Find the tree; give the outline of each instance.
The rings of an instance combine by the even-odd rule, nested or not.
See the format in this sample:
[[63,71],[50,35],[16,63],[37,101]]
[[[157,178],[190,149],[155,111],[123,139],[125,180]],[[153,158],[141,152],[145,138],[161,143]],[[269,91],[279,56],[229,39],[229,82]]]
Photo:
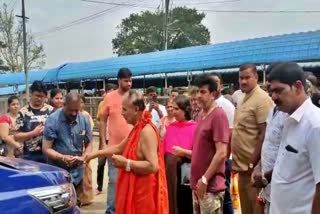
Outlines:
[[[23,38],[22,21],[16,22],[15,17],[13,11],[8,9],[7,5],[4,4],[2,8],[0,8],[0,39],[4,44],[6,48],[0,48],[0,52],[1,56],[11,72],[18,72],[23,71],[23,62],[24,58],[23,53]],[[42,44],[38,44],[35,40],[30,31],[27,35],[27,56],[28,54],[27,67],[30,69],[35,69],[42,68],[45,64],[45,60],[46,56]]]
[[[121,24],[117,27],[119,31],[116,36],[112,41],[114,54],[122,55],[126,55],[150,52],[164,50],[164,16],[162,11],[150,12],[152,11],[145,11],[138,14],[132,14],[127,18],[123,19]],[[196,9],[192,9],[184,7],[177,7],[170,11],[169,16],[168,45],[168,49],[173,49],[208,44],[210,41],[210,34],[208,30],[201,22],[205,17],[205,13],[198,13]]]
[[[4,65],[4,61],[0,58],[0,73],[4,73],[4,71],[8,70],[8,67]],[[0,49],[3,48],[5,48],[5,44],[1,41],[0,42]]]

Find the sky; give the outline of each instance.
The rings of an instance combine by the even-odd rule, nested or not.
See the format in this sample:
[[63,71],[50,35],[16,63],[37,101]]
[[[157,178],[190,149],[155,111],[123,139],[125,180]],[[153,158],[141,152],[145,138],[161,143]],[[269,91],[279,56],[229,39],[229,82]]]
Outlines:
[[[137,13],[148,8],[155,8],[160,5],[161,0],[96,0],[106,2],[123,3],[124,6],[109,5],[78,0],[25,0],[26,8],[26,14],[29,18],[27,25],[28,31],[32,32],[35,36],[36,41],[43,44],[47,58],[45,68],[52,68],[63,64],[67,62],[89,61],[99,59],[114,57],[111,40],[116,36],[118,26],[123,18],[127,17],[132,13]],[[211,40],[211,44],[273,35],[275,35],[320,29],[320,1],[318,0],[171,0],[172,6],[179,6],[184,5],[188,7],[194,7],[201,11],[205,10],[206,17],[202,23],[210,30]],[[240,13],[232,12],[218,13],[211,10],[220,11],[257,11],[261,10],[268,11],[280,10],[319,11],[315,13],[252,13],[248,12]],[[74,21],[98,13],[102,15],[87,22],[86,22],[63,29],[55,28],[58,26],[62,26]],[[21,0],[0,0],[0,4],[6,3],[12,8],[16,14],[21,14]]]

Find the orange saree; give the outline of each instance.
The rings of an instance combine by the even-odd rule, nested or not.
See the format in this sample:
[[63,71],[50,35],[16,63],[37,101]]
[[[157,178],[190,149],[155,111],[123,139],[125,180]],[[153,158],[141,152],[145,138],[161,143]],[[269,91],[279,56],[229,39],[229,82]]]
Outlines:
[[168,201],[167,186],[166,182],[164,161],[161,151],[160,137],[156,127],[151,123],[151,116],[149,112],[144,112],[142,120],[138,122],[131,132],[129,136],[127,144],[123,153],[123,156],[131,160],[138,160],[137,155],[137,150],[141,132],[145,125],[150,124],[157,133],[158,141],[158,152],[159,170],[157,173],[146,175],[138,175],[131,172],[128,172],[123,169],[118,170],[116,193],[116,214],[168,214]]

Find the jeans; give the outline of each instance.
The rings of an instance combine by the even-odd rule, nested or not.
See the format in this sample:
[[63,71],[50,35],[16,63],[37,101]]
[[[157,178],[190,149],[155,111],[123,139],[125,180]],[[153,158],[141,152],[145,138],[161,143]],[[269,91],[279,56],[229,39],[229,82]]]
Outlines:
[[104,172],[104,170],[106,162],[106,158],[100,158],[102,159],[98,159],[97,176],[97,186],[98,184],[97,190],[101,192],[103,188]]
[[115,194],[117,175],[117,168],[114,167],[111,160],[107,160],[108,164],[108,176],[109,182],[108,180],[107,197],[107,201],[106,214],[114,214],[115,212]]
[[232,159],[231,161],[230,159],[226,161],[225,166],[225,176],[226,178],[225,183],[226,187],[224,200],[223,205],[223,214],[232,214],[234,213],[233,204],[231,197],[230,190],[230,179],[231,175]]

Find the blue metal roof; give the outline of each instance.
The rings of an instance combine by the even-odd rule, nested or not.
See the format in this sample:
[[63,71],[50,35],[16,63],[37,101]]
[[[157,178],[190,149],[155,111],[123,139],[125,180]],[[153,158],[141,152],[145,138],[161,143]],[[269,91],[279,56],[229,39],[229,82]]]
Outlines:
[[[23,72],[17,72],[19,73],[14,73],[0,74],[0,84],[1,86],[8,85],[20,85],[25,84],[25,73]],[[43,80],[49,70],[41,70],[39,71],[30,71],[29,76],[29,82],[31,82],[31,83],[36,80]]]
[[[152,74],[182,72],[187,71],[212,70],[228,68],[234,68],[244,63],[269,64],[278,61],[286,61],[309,62],[320,60],[320,30],[314,31],[274,36],[216,44],[199,46],[172,50],[118,57],[87,62],[71,63],[67,63],[57,68],[35,72],[30,72],[30,82],[37,80],[41,80],[45,82],[55,82],[73,80],[82,80],[100,78],[109,78],[116,77],[118,70],[122,67],[126,67],[130,68],[135,76]],[[5,85],[24,84],[24,73],[17,73],[15,74],[0,74],[0,86]]]
[[14,86],[8,87],[0,88],[0,96],[17,94],[19,92],[25,91],[25,87],[26,89],[25,85],[21,85],[17,86],[17,88],[13,87]]
[[104,77],[115,77],[118,70],[122,67],[127,67],[131,69],[134,75],[141,75],[163,73],[170,73],[184,71],[202,70],[237,67],[244,63],[268,64],[279,61],[295,61],[299,62],[320,60],[320,30],[307,32],[290,34],[274,36],[224,43],[200,46],[171,50],[113,58],[88,62],[73,63],[67,64],[60,70],[57,76],[58,80],[62,81],[74,79],[86,79]]

